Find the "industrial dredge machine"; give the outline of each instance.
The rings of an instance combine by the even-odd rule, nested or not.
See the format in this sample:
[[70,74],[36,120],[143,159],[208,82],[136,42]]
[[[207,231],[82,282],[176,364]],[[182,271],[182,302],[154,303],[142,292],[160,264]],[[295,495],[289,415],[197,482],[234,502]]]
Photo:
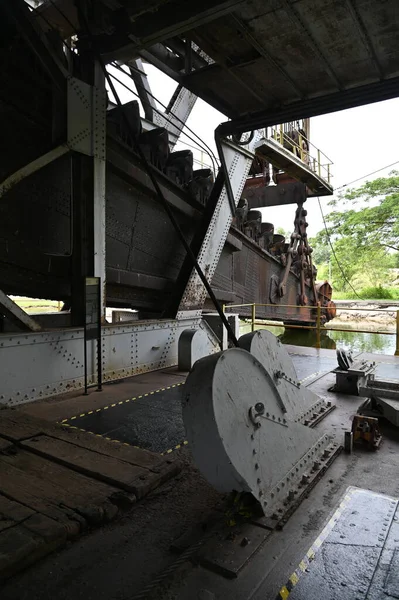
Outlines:
[[[179,84],[164,112],[159,110],[150,89],[143,60],[160,67],[161,58],[186,73],[210,69],[214,62],[211,45],[193,35],[191,42],[177,37],[128,57],[95,54],[102,35],[86,25],[87,18],[104,28],[104,13],[82,14],[71,3],[27,3],[20,1],[4,6],[1,42],[2,85],[0,103],[0,120],[7,151],[3,153],[0,168],[0,281],[3,333],[23,331],[40,332],[47,344],[60,343],[63,375],[29,376],[18,391],[5,381],[4,398],[11,402],[38,398],[82,385],[82,365],[79,334],[71,332],[87,323],[83,278],[98,276],[101,283],[100,311],[103,324],[102,370],[104,378],[110,380],[176,363],[177,343],[182,328],[203,328],[213,349],[220,347],[216,329],[201,319],[203,311],[215,311],[210,295],[224,305],[261,303],[257,316],[291,322],[314,322],[316,305],[323,306],[322,317],[325,321],[335,316],[329,283],[316,283],[316,271],[307,237],[306,197],[332,194],[329,161],[310,145],[309,120],[295,121],[236,136],[215,134],[220,167],[196,169],[192,151],[176,144],[198,96]],[[263,222],[261,208],[292,204],[294,227],[289,240],[275,232],[272,224]],[[28,317],[9,296],[24,296],[62,301],[62,310],[57,314]],[[125,316],[125,339],[120,329],[117,344],[111,341],[116,329],[105,322],[105,307],[136,310]],[[119,81],[128,81],[134,97],[121,108],[115,104],[115,87]],[[193,256],[213,290],[206,290],[192,260]],[[250,313],[249,306],[231,310],[243,317]],[[143,343],[145,333],[157,331],[155,338]],[[95,379],[95,368],[89,367],[89,378]]]

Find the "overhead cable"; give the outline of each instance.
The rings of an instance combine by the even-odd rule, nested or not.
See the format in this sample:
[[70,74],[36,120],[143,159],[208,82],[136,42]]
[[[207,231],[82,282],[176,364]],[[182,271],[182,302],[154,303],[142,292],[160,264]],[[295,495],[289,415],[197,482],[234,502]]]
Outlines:
[[319,196],[318,199],[319,206],[323,221],[325,230],[330,247],[336,262],[338,266],[344,280],[350,287],[354,293],[356,297],[362,300],[362,299],[358,294],[352,285],[344,272],[342,267],[337,257],[333,246],[331,240],[329,232],[327,226],[325,218],[323,212]]
[[397,164],[399,164],[399,160],[379,169],[360,177],[348,183],[342,185],[334,189],[336,190],[333,191],[337,191],[344,188],[349,186],[350,185],[377,173],[393,166]]

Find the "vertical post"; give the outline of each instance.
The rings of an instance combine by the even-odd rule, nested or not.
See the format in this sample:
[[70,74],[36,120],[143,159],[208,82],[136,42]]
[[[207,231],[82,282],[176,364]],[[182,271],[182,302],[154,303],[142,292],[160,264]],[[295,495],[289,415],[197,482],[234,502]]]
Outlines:
[[87,363],[87,334],[86,327],[84,327],[84,395],[88,395],[88,382]]
[[327,163],[327,180],[329,184],[330,182],[330,163]]
[[284,141],[284,135],[283,128],[283,124],[280,124],[280,140],[279,140],[281,145],[283,145]]
[[399,356],[399,309],[396,313],[396,345],[395,356]]
[[299,134],[299,148],[300,158],[303,162],[304,160],[303,151],[302,136],[300,132]]
[[320,348],[321,346],[320,332],[321,328],[321,305],[319,301],[317,304],[317,312],[316,331],[316,348]]
[[321,175],[321,156],[319,148],[317,151],[318,170],[318,174],[320,178]]
[[71,78],[68,82],[68,144],[72,151],[72,202],[73,240],[71,298],[72,325],[82,326],[84,322],[84,302],[82,286],[82,278],[95,276],[101,278],[101,307],[102,319],[105,319],[105,196],[106,102],[105,83],[101,67],[89,51],[81,60],[79,75],[82,78]]
[[251,326],[251,330],[252,332],[255,331],[255,325],[256,309],[256,305],[254,302],[252,305],[252,313]]
[[106,304],[106,214],[105,180],[106,176],[106,104],[105,79],[100,64],[96,60],[94,69],[93,106],[92,110],[94,147],[93,150],[94,172],[93,193],[94,209],[93,213],[94,227],[94,276],[100,278],[101,293],[100,302],[101,323],[105,322]]
[[102,309],[103,305],[102,303],[101,296],[103,288],[101,279],[100,277],[99,288],[98,300],[97,307],[98,305],[97,316],[98,323],[97,338],[97,391],[102,391],[102,324],[103,314]]

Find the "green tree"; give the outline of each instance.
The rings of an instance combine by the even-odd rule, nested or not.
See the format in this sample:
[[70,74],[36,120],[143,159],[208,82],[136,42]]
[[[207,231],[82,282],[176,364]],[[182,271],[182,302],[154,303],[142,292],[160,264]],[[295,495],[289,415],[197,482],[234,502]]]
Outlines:
[[276,234],[283,235],[286,239],[287,243],[290,239],[290,237],[291,233],[287,231],[282,227],[281,226],[277,228],[275,232]]
[[380,286],[389,282],[389,269],[398,264],[399,238],[399,173],[393,171],[388,178],[379,178],[364,184],[356,189],[351,189],[331,201],[330,205],[341,209],[330,212],[326,217],[327,225],[335,254],[332,253],[326,232],[322,230],[310,241],[314,248],[313,256],[315,264],[319,267],[331,261],[334,287],[339,290],[349,291],[350,287],[349,283],[356,289],[369,286]]
[[[334,206],[341,204],[352,208],[343,211],[333,211],[327,216],[332,232],[341,236],[350,235],[355,238],[358,247],[374,247],[390,249],[396,252],[399,251],[399,172],[392,172],[388,178],[379,178],[367,183],[356,189],[351,189],[329,203]],[[360,203],[363,204],[357,210],[352,207]]]

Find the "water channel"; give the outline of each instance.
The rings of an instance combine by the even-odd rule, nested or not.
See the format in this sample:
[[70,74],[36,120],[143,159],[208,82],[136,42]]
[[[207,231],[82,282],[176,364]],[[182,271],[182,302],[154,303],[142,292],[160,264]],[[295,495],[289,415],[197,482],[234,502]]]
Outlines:
[[[350,350],[354,352],[366,352],[390,355],[394,355],[396,346],[396,335],[386,335],[369,331],[366,333],[358,333],[347,326],[347,331],[337,331],[333,329],[324,329],[320,338],[320,344],[321,348]],[[315,331],[291,329],[285,328],[282,326],[256,325],[256,329],[267,329],[280,338],[283,343],[301,346],[316,347],[317,340]],[[251,331],[251,325],[242,321],[240,328],[240,335]],[[356,329],[360,328],[358,324]],[[393,332],[390,328],[389,332]]]

